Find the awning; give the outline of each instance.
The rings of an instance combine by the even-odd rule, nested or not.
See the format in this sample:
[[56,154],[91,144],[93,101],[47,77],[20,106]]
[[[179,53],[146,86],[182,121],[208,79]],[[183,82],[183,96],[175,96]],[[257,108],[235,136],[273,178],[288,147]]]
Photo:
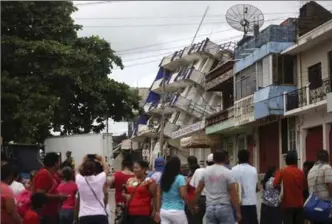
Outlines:
[[180,144],[181,148],[210,148],[216,145],[220,142],[220,137],[218,136],[210,136],[203,134],[199,134],[183,138],[180,140]]

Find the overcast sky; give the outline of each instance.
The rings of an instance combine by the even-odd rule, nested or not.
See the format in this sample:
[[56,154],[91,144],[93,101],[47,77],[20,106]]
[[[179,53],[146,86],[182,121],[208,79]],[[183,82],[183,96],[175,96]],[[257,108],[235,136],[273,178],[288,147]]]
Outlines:
[[[72,15],[77,24],[83,25],[83,30],[79,32],[79,36],[84,36],[97,35],[111,43],[111,47],[121,56],[125,66],[124,70],[115,69],[109,77],[134,87],[150,87],[155,77],[158,70],[158,66],[163,56],[169,54],[190,44],[202,17],[207,6],[210,6],[206,17],[196,39],[198,41],[208,37],[215,42],[220,43],[232,40],[238,40],[242,37],[242,33],[233,29],[226,23],[225,14],[230,7],[237,4],[250,4],[260,9],[264,15],[265,21],[262,29],[271,24],[279,24],[288,17],[297,16],[301,1],[133,1],[103,2],[103,3],[82,1],[80,2],[75,2],[79,10]],[[126,131],[126,125],[122,124],[112,124],[111,129],[116,135]],[[328,9],[332,10],[332,5],[331,1],[316,1],[320,4]],[[146,47],[153,44],[154,46]]]

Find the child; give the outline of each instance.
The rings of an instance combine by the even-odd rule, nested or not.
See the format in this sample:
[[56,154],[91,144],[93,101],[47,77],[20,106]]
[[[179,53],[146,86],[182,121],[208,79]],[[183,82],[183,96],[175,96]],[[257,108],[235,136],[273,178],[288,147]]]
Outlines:
[[74,181],[73,170],[69,167],[64,167],[62,171],[62,174],[64,181],[58,186],[57,191],[59,194],[63,194],[68,195],[68,197],[63,203],[60,212],[60,224],[72,224],[74,220],[75,199],[76,194],[78,190],[76,183]]
[[31,197],[31,207],[25,214],[23,220],[23,224],[38,224],[40,223],[40,219],[38,213],[43,207],[45,205],[46,201],[46,196],[42,193],[34,193]]

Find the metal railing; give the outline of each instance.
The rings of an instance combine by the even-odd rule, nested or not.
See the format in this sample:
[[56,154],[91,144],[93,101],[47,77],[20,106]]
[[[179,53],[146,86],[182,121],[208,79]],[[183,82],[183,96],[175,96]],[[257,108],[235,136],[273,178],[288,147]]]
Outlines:
[[322,85],[319,87],[314,89],[310,88],[310,84],[306,85],[306,86],[291,92],[285,93],[284,94],[285,112],[286,112],[299,108],[312,104],[322,101],[326,99],[328,93],[332,91],[332,85],[331,80],[332,79],[329,78],[322,80]]
[[211,115],[212,114],[216,112],[216,109],[208,105],[207,104],[203,105],[197,103],[198,100],[190,99],[180,95],[175,95],[177,96],[174,96],[170,103],[171,106],[175,106],[186,112],[194,115],[194,116],[202,118],[202,117]]
[[231,106],[219,112],[214,114],[207,118],[206,119],[206,125],[209,126],[226,120],[230,118],[234,117],[234,108],[235,107]]
[[254,110],[253,95],[251,95],[234,103],[234,117],[236,121],[239,125],[250,122],[254,119]]

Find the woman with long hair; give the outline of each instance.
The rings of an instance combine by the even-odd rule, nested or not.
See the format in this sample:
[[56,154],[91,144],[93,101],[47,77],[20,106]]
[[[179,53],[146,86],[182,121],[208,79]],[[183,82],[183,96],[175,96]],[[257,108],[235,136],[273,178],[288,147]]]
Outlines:
[[133,169],[135,176],[128,179],[124,189],[123,196],[126,201],[126,207],[128,214],[127,219],[123,222],[130,224],[148,224],[152,222],[152,218],[155,218],[155,209],[156,199],[157,185],[155,181],[151,178],[147,176],[147,171],[149,168],[149,163],[145,161],[139,161],[134,163]]
[[261,212],[261,216],[260,223],[263,224],[280,224],[282,223],[280,206],[280,191],[273,186],[274,177],[276,172],[276,167],[270,167],[266,173],[261,183],[262,183],[263,191],[262,197]]
[[[79,211],[78,215],[80,224],[108,224],[108,219],[104,201],[105,195],[104,190],[104,186],[106,182],[106,178],[109,172],[108,165],[104,160],[102,156],[96,155],[87,155],[83,160],[83,162],[80,166],[77,174],[75,179],[78,189],[78,198],[77,203],[79,203]],[[100,170],[99,166],[102,166],[102,170]]]
[[118,223],[122,216],[122,215],[124,208],[124,201],[122,196],[122,192],[124,188],[124,186],[128,180],[129,178],[134,177],[134,173],[132,171],[133,167],[133,163],[131,159],[131,157],[127,156],[129,157],[124,158],[122,162],[122,170],[120,171],[116,171],[111,178],[109,183],[110,187],[115,189],[115,202],[116,206],[115,215],[115,223]]
[[160,211],[161,224],[188,224],[187,218],[185,212],[185,203],[187,200],[187,193],[186,182],[184,176],[180,174],[181,162],[178,157],[171,157],[167,162],[158,188],[157,199],[157,215]]

